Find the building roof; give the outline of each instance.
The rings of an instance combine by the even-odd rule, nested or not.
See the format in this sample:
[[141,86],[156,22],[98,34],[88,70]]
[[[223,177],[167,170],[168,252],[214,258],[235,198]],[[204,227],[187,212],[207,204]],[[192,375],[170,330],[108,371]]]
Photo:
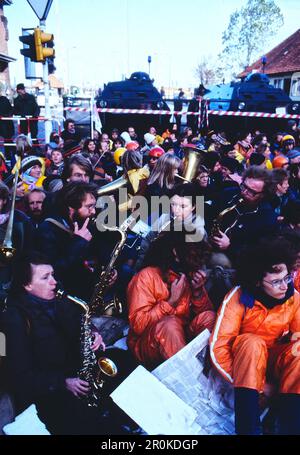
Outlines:
[[[269,75],[285,73],[290,73],[300,71],[300,28],[296,32],[266,54],[265,53],[267,61],[265,67],[264,72]],[[263,66],[260,58],[254,63],[250,66],[246,67],[244,71],[237,76],[239,77],[244,77],[250,72],[254,70],[263,71]]]

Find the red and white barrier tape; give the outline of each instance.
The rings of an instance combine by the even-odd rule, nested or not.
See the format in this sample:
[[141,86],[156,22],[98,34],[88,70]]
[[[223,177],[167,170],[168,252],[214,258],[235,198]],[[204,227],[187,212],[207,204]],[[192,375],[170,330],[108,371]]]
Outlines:
[[[121,114],[138,114],[161,115],[188,115],[199,116],[199,111],[195,112],[181,111],[153,110],[135,109],[128,109],[106,108],[98,108],[97,111],[102,113]],[[278,114],[274,113],[252,112],[233,111],[211,110],[206,111],[209,115],[230,116],[247,117],[270,118],[298,119],[300,119],[300,115],[294,114]],[[63,110],[71,112],[90,112],[90,108],[77,108],[67,107]]]

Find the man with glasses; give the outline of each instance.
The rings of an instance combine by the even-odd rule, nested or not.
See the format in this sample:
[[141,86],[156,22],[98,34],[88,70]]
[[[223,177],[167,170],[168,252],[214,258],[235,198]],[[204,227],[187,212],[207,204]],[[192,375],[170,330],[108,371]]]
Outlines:
[[244,246],[250,244],[254,244],[260,238],[275,232],[278,228],[277,219],[275,212],[268,201],[271,184],[271,176],[270,172],[257,166],[252,166],[245,171],[242,182],[235,195],[221,210],[238,205],[222,217],[221,226],[218,233],[214,232],[211,240],[214,246],[225,252],[234,259],[238,251]]
[[[103,252],[103,248],[101,244],[101,235],[96,235],[97,231],[95,226],[90,222],[96,213],[96,190],[94,185],[82,182],[71,182],[64,187],[61,193],[61,197],[59,204],[58,215],[51,218],[47,218],[40,226],[38,230],[38,242],[39,250],[50,259],[56,270],[57,278],[62,282],[63,286],[68,293],[75,295],[85,300],[90,299],[94,286],[96,277],[94,271],[103,259],[99,254]],[[112,283],[116,278],[116,274],[113,275]]]
[[281,238],[274,238],[247,249],[240,257],[237,267],[237,280],[239,285],[226,296],[220,309],[210,343],[211,357],[214,366],[221,375],[234,386],[235,404],[235,424],[237,434],[257,435],[262,433],[259,402],[263,394],[268,398],[271,390],[277,394],[274,409],[279,425],[279,434],[300,434],[300,352],[299,347],[300,325],[300,295],[294,288],[291,275],[296,259],[296,254],[289,241]]

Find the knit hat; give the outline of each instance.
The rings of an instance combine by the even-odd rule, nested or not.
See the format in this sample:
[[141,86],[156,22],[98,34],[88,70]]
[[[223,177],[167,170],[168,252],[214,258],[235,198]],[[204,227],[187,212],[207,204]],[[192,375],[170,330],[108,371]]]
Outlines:
[[144,139],[147,145],[149,145],[155,140],[155,136],[150,133],[147,133],[144,135]]
[[226,146],[224,145],[228,145],[231,143],[227,141],[227,139],[220,134],[213,134],[211,137],[211,139],[215,142],[221,143],[219,144]]
[[289,161],[287,157],[283,155],[279,155],[275,157],[272,162],[273,168],[281,168],[285,165],[289,163]]
[[286,155],[289,160],[296,158],[298,158],[300,155],[300,150],[297,148],[296,148],[292,150],[287,153],[287,155]]
[[137,141],[131,141],[127,143],[125,147],[126,147],[126,150],[134,151],[138,149],[139,147],[139,145]]
[[291,135],[286,135],[282,138],[281,142],[281,146],[284,146],[284,143],[287,141],[293,141],[295,144],[295,140],[293,136]]
[[128,132],[126,131],[125,131],[121,133],[120,137],[124,140],[125,144],[125,145],[130,142],[132,141],[132,140]]
[[147,156],[154,158],[152,157],[157,158],[158,158],[164,154],[165,153],[163,149],[160,147],[154,147],[149,151],[149,155]]
[[126,152],[126,148],[125,147],[121,147],[116,149],[113,156],[114,160],[117,165],[120,165],[121,161],[121,159],[122,155]]
[[31,155],[24,158],[21,163],[21,171],[24,172],[29,169],[36,165],[40,165],[38,166],[42,167],[42,161],[38,157],[34,156]]

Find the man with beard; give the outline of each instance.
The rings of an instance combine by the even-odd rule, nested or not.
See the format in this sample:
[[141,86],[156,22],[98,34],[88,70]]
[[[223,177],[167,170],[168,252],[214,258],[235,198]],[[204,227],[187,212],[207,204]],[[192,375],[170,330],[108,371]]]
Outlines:
[[[99,240],[100,235],[96,236],[96,228],[90,224],[91,218],[95,216],[96,198],[96,193],[94,185],[82,182],[71,182],[64,187],[61,196],[60,205],[57,216],[45,219],[38,229],[38,240],[39,250],[50,259],[55,268],[58,279],[61,280],[65,290],[69,293],[77,296],[85,300],[89,300],[93,291],[94,285],[96,280],[99,275],[94,273],[100,260],[99,256],[102,250]],[[116,272],[112,279],[112,283],[116,280]]]
[[252,166],[244,173],[242,182],[234,197],[221,210],[238,205],[223,216],[221,220],[217,219],[219,224],[218,228],[215,226],[211,234],[211,243],[220,250],[225,252],[234,260],[237,253],[244,246],[255,243],[260,238],[275,232],[278,228],[277,218],[274,210],[268,201],[269,196],[268,191],[271,186],[271,175],[268,171],[257,166]]
[[43,203],[46,196],[46,194],[44,190],[40,188],[36,188],[26,194],[24,200],[25,210],[27,215],[30,219],[32,224],[35,228],[38,228],[39,224],[43,221],[42,210]]

